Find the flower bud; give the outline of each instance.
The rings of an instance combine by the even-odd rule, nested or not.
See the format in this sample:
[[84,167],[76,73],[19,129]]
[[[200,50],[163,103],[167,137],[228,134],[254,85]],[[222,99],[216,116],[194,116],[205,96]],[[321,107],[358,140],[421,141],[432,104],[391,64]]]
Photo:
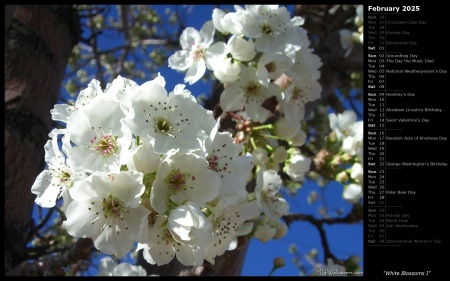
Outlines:
[[274,268],[280,268],[285,266],[285,262],[283,258],[281,257],[276,257],[273,262],[274,264]]
[[344,183],[348,181],[349,179],[349,178],[346,172],[344,171],[340,172],[340,173],[336,175],[336,180],[340,182],[340,183]]

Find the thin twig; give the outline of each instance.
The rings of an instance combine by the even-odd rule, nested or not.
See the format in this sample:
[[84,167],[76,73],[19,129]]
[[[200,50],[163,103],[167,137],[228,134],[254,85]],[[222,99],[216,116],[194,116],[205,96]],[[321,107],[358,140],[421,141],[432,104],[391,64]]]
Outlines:
[[27,236],[27,242],[31,240],[35,233],[37,233],[40,229],[44,227],[50,219],[56,207],[56,206],[54,207],[49,209],[45,217],[44,218],[37,226],[33,227],[32,228],[29,232]]
[[63,268],[75,263],[82,259],[85,260],[89,260],[91,252],[91,248],[93,244],[92,239],[88,238],[81,238],[68,250],[63,253],[64,254],[59,253],[53,256],[47,257],[42,260],[31,263],[27,262],[24,262],[5,273],[6,276],[64,276],[65,273]]
[[354,207],[350,213],[344,217],[330,218],[324,218],[320,219],[316,218],[312,215],[306,214],[292,214],[282,217],[288,226],[295,221],[305,221],[310,223],[317,228],[319,232],[321,243],[323,247],[324,251],[324,262],[326,265],[329,258],[336,262],[337,260],[336,256],[332,253],[329,246],[327,237],[325,231],[323,227],[324,224],[335,224],[340,223],[347,224],[351,224],[360,222],[363,218],[362,213],[362,208]]

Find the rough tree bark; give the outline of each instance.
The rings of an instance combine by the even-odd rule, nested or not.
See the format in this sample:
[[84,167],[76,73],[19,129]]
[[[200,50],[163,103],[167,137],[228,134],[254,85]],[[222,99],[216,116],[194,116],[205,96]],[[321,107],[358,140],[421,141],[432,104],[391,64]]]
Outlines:
[[5,188],[5,271],[27,259],[26,244],[27,229],[32,221],[31,216],[35,198],[30,189],[36,177],[44,168],[44,146],[51,128],[51,121],[50,112],[57,100],[64,75],[67,62],[73,47],[80,39],[79,21],[77,11],[71,5],[18,5],[6,7],[5,13]]

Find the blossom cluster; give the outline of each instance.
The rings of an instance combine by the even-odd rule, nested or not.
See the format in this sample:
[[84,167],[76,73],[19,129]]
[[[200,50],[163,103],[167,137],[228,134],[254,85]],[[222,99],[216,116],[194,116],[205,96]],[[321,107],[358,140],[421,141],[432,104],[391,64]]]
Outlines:
[[[185,82],[194,83],[202,77],[207,69],[213,72],[215,77],[226,86],[220,97],[220,106],[225,111],[243,111],[254,122],[264,123],[268,119],[270,112],[263,104],[267,99],[274,98],[279,102],[283,116],[284,125],[289,127],[289,132],[285,137],[289,140],[293,141],[302,135],[300,123],[304,118],[305,110],[305,104],[319,98],[322,88],[318,81],[320,74],[319,69],[322,65],[321,59],[314,53],[307,36],[307,32],[302,26],[305,20],[299,16],[291,17],[286,7],[277,5],[247,5],[243,7],[235,5],[235,12],[226,13],[218,8],[213,9],[212,19],[204,24],[200,31],[190,27],[186,28],[179,39],[182,49],[174,53],[169,59],[169,67],[178,71],[186,71]],[[218,33],[227,42],[219,41],[214,43],[214,36]]]
[[[144,249],[144,256],[149,263],[161,265],[168,263],[175,257],[184,265],[200,265],[205,259],[213,263],[215,257],[236,246],[236,238],[245,222],[258,216],[260,212],[258,202],[247,200],[246,184],[253,167],[251,155],[242,153],[242,145],[235,145],[230,133],[219,131],[220,120],[215,121],[211,112],[199,105],[193,95],[180,84],[169,94],[165,88],[165,79],[160,76],[139,86],[133,81],[119,76],[103,90],[95,79],[79,95],[74,105],[55,105],[51,112],[53,120],[66,123],[66,128],[53,130],[45,147],[47,167],[37,178],[31,190],[37,195],[36,204],[45,207],[53,207],[60,196],[64,198],[64,210],[66,219],[62,224],[73,237],[91,237],[96,248],[105,254],[123,257],[132,250],[134,243],[138,243],[138,249]],[[58,143],[60,134],[62,146],[60,150]]]
[[[353,204],[359,203],[363,195],[363,169],[364,137],[363,130],[364,128],[363,121],[357,121],[357,116],[353,110],[346,110],[340,114],[332,113],[329,114],[330,129],[334,132],[338,141],[342,143],[340,148],[343,153],[343,157],[346,159],[351,158],[355,160],[349,169],[342,174],[345,180],[339,180],[342,182],[350,182],[344,186],[343,198]],[[336,176],[340,177],[340,173]]]
[[[53,129],[45,146],[45,159],[47,167],[37,178],[31,189],[36,196],[36,204],[49,208],[55,206],[59,198],[63,199],[64,227],[72,237],[91,237],[95,247],[104,254],[125,257],[137,244],[136,251],[142,250],[144,259],[151,264],[164,265],[175,259],[187,266],[200,266],[205,260],[214,264],[215,258],[237,247],[237,237],[244,235],[252,236],[264,242],[283,237],[288,227],[280,218],[289,213],[289,204],[280,194],[283,181],[279,172],[284,172],[292,181],[302,182],[310,168],[311,160],[297,149],[306,142],[306,133],[300,128],[305,112],[305,104],[320,97],[321,87],[319,83],[321,60],[313,52],[300,16],[291,18],[286,8],[275,5],[235,5],[236,11],[227,13],[219,9],[214,9],[211,21],[206,22],[200,31],[187,27],[179,39],[182,49],[169,58],[169,67],[179,71],[186,71],[185,82],[192,84],[199,80],[207,69],[213,71],[216,78],[225,85],[219,102],[225,112],[234,112],[255,125],[251,129],[262,137],[268,128],[273,136],[263,142],[252,138],[252,148],[245,146],[241,138],[220,130],[220,117],[216,121],[211,111],[202,107],[184,84],[177,84],[172,91],[167,92],[165,78],[158,74],[156,78],[140,85],[129,79],[119,76],[103,90],[98,80],[92,80],[86,89],[82,90],[73,104],[56,104],[51,111],[52,120],[65,124],[64,128]],[[272,112],[262,105],[267,99],[275,98],[279,104],[279,117],[275,124],[266,124]],[[227,42],[214,42],[215,32],[221,33]],[[287,149],[276,140],[283,140],[293,147]],[[246,187],[253,181],[254,189],[249,192]]]
[[356,5],[355,8],[356,15],[353,21],[355,26],[357,29],[356,31],[352,31],[347,28],[343,28],[339,30],[339,35],[341,46],[345,52],[343,56],[348,57],[352,51],[355,44],[363,44],[364,36],[364,27],[363,23],[364,19],[364,9],[363,5]]
[[[305,116],[305,104],[317,100],[320,96],[322,88],[318,80],[320,76],[321,59],[314,53],[307,35],[307,31],[302,26],[305,20],[299,16],[291,17],[286,7],[277,5],[234,5],[235,12],[226,12],[218,8],[213,9],[212,19],[208,21],[198,30],[192,27],[186,28],[181,35],[180,40],[181,49],[168,58],[168,66],[179,72],[186,72],[184,82],[191,84],[196,83],[208,69],[225,88],[220,95],[220,106],[224,112],[232,112],[246,121],[241,125],[254,133],[249,137],[253,145],[244,147],[252,153],[252,162],[256,168],[257,187],[254,195],[259,203],[262,214],[257,221],[253,237],[265,242],[273,238],[278,239],[286,234],[287,226],[280,218],[289,213],[289,205],[280,194],[282,183],[280,172],[285,172],[293,182],[302,182],[310,168],[311,160],[302,154],[298,148],[306,142],[306,134],[301,128],[301,123]],[[277,115],[265,105],[266,101],[275,100]],[[292,147],[287,149],[276,140],[286,141]],[[236,138],[240,141],[244,141],[245,137],[237,133]],[[268,119],[276,115],[276,119]]]

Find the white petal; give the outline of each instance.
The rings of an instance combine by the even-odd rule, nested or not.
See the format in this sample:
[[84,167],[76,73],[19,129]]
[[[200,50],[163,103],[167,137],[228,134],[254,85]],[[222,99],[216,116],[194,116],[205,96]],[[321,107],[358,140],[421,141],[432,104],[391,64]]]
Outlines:
[[227,88],[222,92],[222,93],[220,97],[220,104],[224,111],[234,111],[242,109],[242,108],[245,103],[245,97],[243,91],[237,86],[238,87],[231,86],[233,87]]
[[141,205],[136,208],[128,208],[129,213],[125,212],[122,215],[127,224],[128,230],[124,230],[129,233],[127,234],[130,240],[137,241],[141,239],[143,235],[141,232],[145,233],[148,232],[144,230],[144,226],[147,227],[148,225],[148,218],[147,218],[150,213],[148,209]]
[[291,18],[291,20],[290,20],[294,27],[295,26],[299,26],[303,25],[305,20],[303,20],[305,19],[299,16],[293,16],[295,17]]
[[221,23],[221,19],[227,14],[224,11],[218,8],[214,8],[213,10],[212,17],[213,23],[216,29],[223,33],[227,33],[226,32],[224,28]]
[[176,255],[177,258],[180,263],[186,266],[197,266],[202,264],[198,262],[198,256],[199,252],[195,251],[195,249],[191,247],[182,244],[176,246],[177,250]]
[[168,66],[178,71],[186,71],[193,63],[193,59],[189,52],[185,50],[179,50],[169,57],[168,62]]
[[[151,259],[146,259],[150,264],[152,262],[150,262],[152,258],[156,263],[159,266],[167,264],[173,259],[175,255],[175,251],[173,246],[174,245],[171,244],[167,245],[160,245],[150,248],[148,252]],[[145,257],[145,253],[144,251],[144,255]]]
[[180,37],[180,44],[183,50],[191,50],[192,46],[198,44],[200,41],[200,35],[198,31],[194,28],[190,27],[186,27],[188,28],[185,28],[181,36]]
[[205,22],[200,31],[201,41],[201,45],[204,49],[205,48],[209,47],[213,41],[215,32],[215,28],[212,20]]
[[303,146],[305,143],[307,137],[305,132],[304,131],[300,129],[289,141],[289,143],[293,146]]
[[145,187],[142,183],[142,174],[135,171],[128,171],[124,172],[121,172],[115,175],[114,179],[109,183],[110,189],[114,194],[117,197],[124,201],[124,205],[129,208],[137,208],[140,203],[140,197],[143,193],[145,191]]
[[234,35],[229,40],[227,44],[233,57],[233,58],[237,59],[241,61],[249,61],[253,59],[255,57],[256,53],[254,44],[252,40],[247,41],[241,37],[238,37]]
[[208,69],[213,70],[220,66],[216,65],[225,59],[227,54],[226,44],[223,42],[216,42],[210,46],[206,52],[206,65]]
[[68,119],[71,114],[70,109],[74,110],[74,107],[67,104],[55,104],[53,109],[50,110],[51,116],[53,120],[57,121],[61,121],[67,123]]
[[166,176],[168,175],[171,169],[167,162],[162,162],[157,174],[157,176],[153,184],[150,195],[150,201],[152,206],[158,213],[162,214],[167,211],[168,207],[168,200],[170,195],[170,191],[165,181]]
[[224,28],[226,33],[230,33],[235,35],[239,35],[239,36],[243,35],[243,27],[241,22],[243,14],[244,13],[246,13],[242,11],[241,12],[233,13],[227,13],[221,20],[221,24],[223,28]]
[[344,188],[343,197],[346,200],[352,203],[357,203],[361,197],[362,197],[363,193],[361,185],[355,184],[349,184],[348,186]]
[[206,70],[206,67],[205,62],[202,58],[198,60],[193,62],[193,63],[188,70],[184,79],[184,82],[188,83],[191,85],[198,81],[198,80],[202,78]]
[[89,110],[87,113],[90,125],[94,127],[102,127],[106,131],[109,127],[118,129],[120,126],[120,119],[125,117],[125,113],[121,110],[119,102],[109,99],[104,99],[102,100],[98,100],[94,102],[91,102]]
[[100,219],[91,224],[98,216],[93,211],[89,211],[88,208],[91,207],[88,202],[87,204],[81,202],[73,201],[68,205],[65,214],[67,218],[63,223],[63,227],[67,229],[67,231],[71,236],[78,237],[92,237],[98,233],[104,222],[102,219]]
[[97,276],[112,276],[115,266],[116,268],[116,265],[115,261],[109,256],[105,256],[107,257],[102,258],[99,263]]
[[264,243],[268,242],[269,240],[273,238],[276,233],[276,229],[266,224],[262,225],[258,225],[255,232],[254,232],[253,236],[259,240]]
[[271,194],[275,194],[280,190],[282,183],[281,177],[280,176],[276,171],[272,170],[266,170],[268,171],[263,171],[263,179],[264,185],[263,190],[268,192]]
[[284,223],[278,223],[276,226],[276,234],[274,235],[274,239],[279,239],[285,236],[287,232],[288,228],[286,224]]
[[252,120],[257,122],[264,123],[267,119],[270,113],[270,111],[264,108],[260,105],[255,103],[248,103],[245,108],[245,111]]
[[54,207],[56,203],[56,199],[57,199],[60,192],[60,187],[51,184],[52,177],[48,170],[43,170],[38,176],[33,184],[31,188],[31,192],[37,195],[37,198],[35,199],[35,203],[40,206],[45,208],[49,208]]
[[91,127],[89,123],[89,119],[87,115],[81,110],[76,110],[71,116],[66,126],[67,132],[70,136],[70,140],[76,145],[89,143],[91,139],[92,131]]
[[[104,182],[99,179],[93,179],[93,175],[78,181],[74,182],[73,186],[68,190],[72,198],[76,199],[77,201],[82,202],[86,200],[90,200],[93,198],[101,198],[107,195],[107,190],[104,189]],[[100,173],[95,176],[99,177]],[[94,180],[94,184],[92,181]]]
[[118,235],[115,230],[113,225],[110,230],[107,226],[104,231],[101,231],[99,235],[93,239],[95,247],[100,251],[105,254],[112,255],[117,253],[118,258],[122,258],[129,253],[133,246],[133,240],[128,239],[126,235],[125,231],[120,231]]

